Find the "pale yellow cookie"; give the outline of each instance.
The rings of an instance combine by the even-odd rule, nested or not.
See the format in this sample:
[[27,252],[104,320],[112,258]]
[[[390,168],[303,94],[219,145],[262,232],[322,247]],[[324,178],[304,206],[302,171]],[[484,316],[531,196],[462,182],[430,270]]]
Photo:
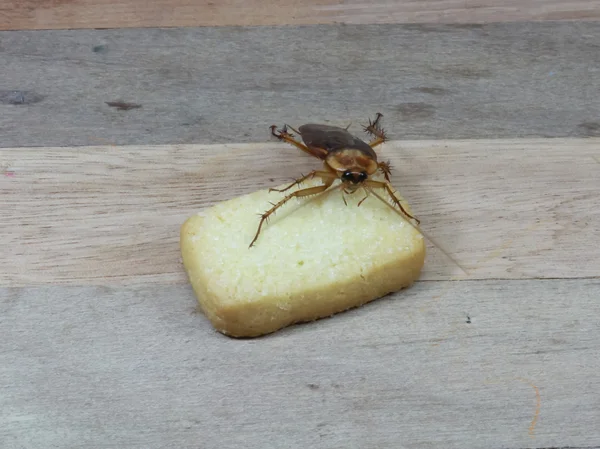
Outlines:
[[[316,320],[363,304],[411,285],[419,276],[425,260],[425,243],[422,235],[397,212],[371,194],[358,208],[356,204],[366,196],[361,191],[345,196],[347,206],[343,201],[341,191],[333,186],[330,191],[311,197],[291,200],[274,214],[264,226],[254,246],[249,248],[260,219],[260,215],[286,194],[263,190],[220,203],[187,219],[181,229],[181,248],[184,266],[203,312],[218,331],[233,337],[252,337],[270,333],[294,323]],[[317,180],[304,182],[302,188],[321,183]],[[396,194],[408,212],[412,213],[405,201]]]

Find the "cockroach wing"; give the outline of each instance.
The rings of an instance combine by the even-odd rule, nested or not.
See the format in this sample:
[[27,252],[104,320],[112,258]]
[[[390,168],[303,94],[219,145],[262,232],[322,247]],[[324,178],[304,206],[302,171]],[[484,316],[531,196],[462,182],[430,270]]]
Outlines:
[[365,142],[349,133],[346,129],[329,125],[317,124],[306,124],[299,127],[298,131],[307,147],[319,158],[324,159],[329,153],[345,149],[354,149],[361,150],[375,160],[377,157],[372,148]]

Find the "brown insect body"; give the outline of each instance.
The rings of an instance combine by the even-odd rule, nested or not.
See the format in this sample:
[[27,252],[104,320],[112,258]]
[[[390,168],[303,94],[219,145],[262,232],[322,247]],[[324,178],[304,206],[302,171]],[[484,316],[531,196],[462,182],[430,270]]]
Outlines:
[[[324,162],[324,170],[320,171],[316,170],[296,180],[290,185],[282,190],[270,189],[270,191],[284,192],[310,178],[320,177],[324,184],[295,191],[285,197],[266,212],[262,214],[256,235],[252,241],[250,247],[255,243],[261,230],[263,224],[271,214],[293,197],[303,197],[320,193],[328,189],[337,178],[341,180],[340,187],[347,193],[352,194],[362,186],[368,195],[357,204],[360,205],[367,197],[372,188],[384,189],[391,198],[396,206],[407,216],[419,222],[416,218],[406,212],[401,204],[394,194],[389,182],[390,166],[385,162],[379,162],[374,147],[383,143],[386,139],[385,134],[378,124],[383,114],[378,113],[375,121],[371,122],[363,129],[375,138],[368,143],[349,133],[347,129],[334,126],[319,124],[307,124],[300,126],[298,130],[292,129],[300,135],[304,143],[297,141],[292,134],[287,131],[287,125],[277,132],[274,124],[271,128],[272,135],[291,144]],[[369,179],[379,170],[384,174],[386,182]]]

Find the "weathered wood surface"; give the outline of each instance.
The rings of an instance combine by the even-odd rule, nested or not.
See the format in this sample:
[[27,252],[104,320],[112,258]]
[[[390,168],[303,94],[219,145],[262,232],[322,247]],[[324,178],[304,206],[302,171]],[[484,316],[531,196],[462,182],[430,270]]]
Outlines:
[[[362,123],[377,111],[385,113],[387,129],[393,139],[424,139],[600,136],[600,33],[600,23],[515,23],[477,26],[426,25],[397,25],[174,29],[94,30],[33,32],[7,32],[0,34],[0,147],[97,145],[102,144],[129,145],[260,142],[268,138],[268,125],[284,121],[297,124],[307,121],[346,123]],[[140,106],[124,110],[106,103],[121,101]]]
[[[88,284],[167,282],[187,282],[180,263],[179,228],[185,219],[211,204],[262,188],[278,185],[320,166],[319,162],[283,142],[266,142],[262,144],[187,146],[0,149],[0,155],[5,164],[0,183],[3,206],[0,210],[0,244],[7,257],[0,259],[0,285],[21,286],[49,283]],[[378,152],[393,164],[393,183],[412,206],[426,235],[431,238],[423,279],[472,279],[575,278],[600,276],[600,183],[599,139],[516,139],[506,140],[388,142]]]
[[157,27],[257,25],[293,25],[342,23],[353,24],[378,23],[470,23],[549,20],[596,20],[600,18],[600,0],[505,0],[501,2],[490,0],[390,0],[386,1],[336,0],[247,0],[241,1],[181,0],[4,0],[0,6],[0,30],[35,29]]
[[[600,195],[600,99],[600,23],[472,24],[492,20],[597,19],[599,2],[550,1],[508,2],[413,2],[349,3],[323,11],[331,3],[295,4],[284,12],[263,2],[214,3],[215,15],[195,14],[190,2],[148,3],[145,9],[131,3],[78,1],[4,2],[0,6],[0,26],[35,27],[186,25],[184,16],[211,24],[267,23],[362,22],[468,22],[464,25],[398,25],[12,32],[0,33],[0,245],[0,448],[283,448],[499,448],[600,447]],[[439,249],[430,242],[424,279],[412,288],[331,319],[289,328],[260,340],[231,340],[215,332],[198,310],[179,261],[178,228],[186,217],[220,200],[285,181],[316,166],[315,162],[287,145],[268,141],[268,125],[314,121],[353,125],[354,130],[378,110],[393,141],[379,151],[396,166],[393,182],[410,202]]]
[[192,292],[187,286],[99,287],[0,288],[0,441],[3,448],[204,448],[439,448],[460,449],[501,448],[597,447],[600,441],[600,280],[588,280],[467,281],[454,283],[446,293],[447,282],[422,282],[394,296],[319,322],[295,326],[259,340],[234,340],[216,333],[196,310]]

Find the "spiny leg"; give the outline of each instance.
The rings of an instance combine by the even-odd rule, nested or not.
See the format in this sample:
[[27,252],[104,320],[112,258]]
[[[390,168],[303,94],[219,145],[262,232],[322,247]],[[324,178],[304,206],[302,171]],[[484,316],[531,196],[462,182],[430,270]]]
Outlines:
[[385,135],[381,137],[376,137],[376,138],[372,140],[368,143],[371,148],[374,148],[379,145],[387,141],[387,137]]
[[328,189],[334,181],[334,178],[326,178],[323,185],[316,186],[307,188],[293,192],[285,197],[277,203],[273,205],[273,207],[261,215],[261,219],[255,236],[251,243],[250,242],[249,248],[253,246],[257,239],[260,233],[263,224],[275,211],[286,203],[286,202],[295,197],[299,198],[316,194],[321,193]]
[[389,162],[383,162],[383,161],[379,163],[378,164],[379,169],[383,172],[385,178],[389,183],[390,181],[391,167]]
[[277,189],[273,188],[269,189],[269,192],[273,191],[280,192],[284,192],[288,190],[296,185],[299,185],[306,180],[312,178],[316,177],[320,177],[323,179],[328,179],[336,176],[329,172],[314,170],[309,173],[309,174],[301,176],[288,186],[282,189]]
[[420,225],[420,220],[408,213],[404,208],[398,199],[395,195],[389,183],[385,182],[370,180],[365,181],[366,186],[374,188],[380,188],[385,190],[392,199],[394,201],[395,205],[399,207],[403,214],[410,218],[415,220]]
[[[288,124],[284,124],[284,126],[283,130],[287,132],[287,129],[288,127],[298,134],[302,134],[299,131],[290,125]],[[290,133],[291,137],[292,136],[291,133]]]
[[[369,125],[364,128],[366,132],[375,136],[375,139],[369,142],[369,145],[373,148],[381,144],[387,140],[384,130],[379,126],[379,120],[384,116],[380,113],[377,113],[375,121],[369,120]],[[380,170],[382,171],[386,180],[390,182],[391,167],[389,162],[380,162],[378,165]]]
[[384,116],[380,113],[377,113],[374,121],[369,120],[369,125],[363,127],[364,131],[371,135],[375,137],[372,141],[369,142],[369,145],[373,148],[385,142],[387,138],[383,129],[379,125],[380,119]]
[[277,130],[277,126],[273,124],[270,128],[271,130],[271,134],[280,140],[283,140],[295,146],[313,157],[317,155],[306,146],[302,143],[294,139],[293,135],[287,131],[287,124],[281,130]]

